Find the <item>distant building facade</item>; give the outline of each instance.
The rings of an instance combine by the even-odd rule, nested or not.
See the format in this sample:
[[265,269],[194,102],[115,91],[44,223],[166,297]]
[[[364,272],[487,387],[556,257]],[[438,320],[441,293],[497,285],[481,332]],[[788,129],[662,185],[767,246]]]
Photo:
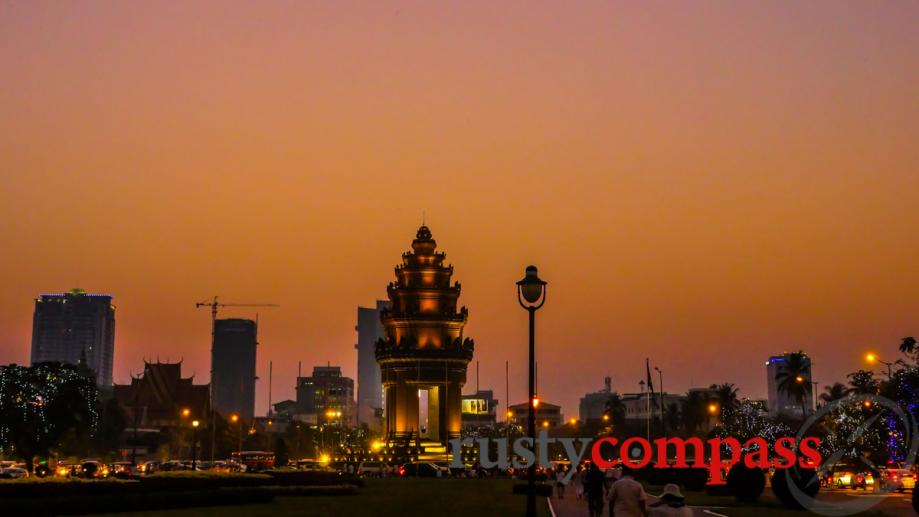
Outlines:
[[[620,394],[621,401],[625,409],[625,418],[628,420],[646,420],[650,418],[659,420],[661,417],[661,393],[655,393],[651,396],[646,392],[642,393],[626,393]],[[670,411],[673,404],[679,409],[686,397],[679,394],[663,393],[664,412]]]
[[585,394],[580,400],[579,407],[579,420],[584,423],[589,423],[601,421],[607,406],[607,402],[613,394],[612,389],[612,378],[608,376],[604,378],[604,388],[599,391]]
[[499,401],[493,397],[493,390],[480,390],[475,393],[471,394],[462,395],[461,406],[462,427],[494,427],[496,424],[496,412]]
[[[787,370],[787,362],[791,353],[784,354],[770,357],[766,362],[768,397],[768,408],[770,415],[786,414],[800,417],[802,411],[801,403],[779,388],[779,376]],[[811,383],[812,375],[810,358],[805,358],[805,368],[801,375],[808,389],[804,400],[805,412],[813,412],[815,400],[813,387]]]
[[[560,426],[565,423],[560,406],[542,401],[541,400],[536,408],[535,420],[537,428],[552,428]],[[528,403],[522,403],[509,406],[510,418],[510,423],[526,427],[528,416]]]
[[304,421],[310,424],[354,425],[356,418],[354,395],[354,380],[343,376],[339,366],[315,366],[310,377],[298,377],[297,382],[296,419]]
[[33,319],[31,364],[51,361],[75,365],[82,364],[94,372],[98,386],[112,387],[115,328],[115,308],[110,294],[89,294],[81,289],[73,289],[65,293],[43,294],[36,298]]
[[213,403],[215,410],[225,416],[234,413],[247,420],[254,418],[255,406],[256,359],[257,339],[257,323],[251,319],[215,319],[211,364],[211,381],[213,385]]
[[355,346],[358,356],[357,380],[358,384],[357,401],[357,425],[365,424],[373,430],[380,430],[384,408],[383,392],[380,369],[375,357],[374,347],[376,342],[385,336],[381,318],[382,312],[389,309],[391,305],[389,301],[378,300],[374,308],[357,307],[357,326],[358,342]]

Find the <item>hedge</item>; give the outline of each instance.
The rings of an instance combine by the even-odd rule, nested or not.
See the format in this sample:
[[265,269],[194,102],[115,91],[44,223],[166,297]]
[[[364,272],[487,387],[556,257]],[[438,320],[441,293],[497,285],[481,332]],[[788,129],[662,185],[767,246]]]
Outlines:
[[183,508],[263,503],[272,502],[274,495],[271,490],[261,487],[233,487],[213,490],[195,491],[179,491],[166,493],[133,493],[54,497],[50,498],[4,498],[0,503],[0,507],[5,515],[28,515],[32,517],[50,515],[70,515],[157,510]]
[[60,497],[84,495],[109,495],[176,492],[195,490],[214,490],[227,487],[295,486],[314,486],[318,487],[348,485],[356,487],[363,487],[363,481],[353,476],[341,476],[335,473],[315,472],[274,472],[267,474],[216,473],[202,472],[180,472],[157,473],[153,475],[130,480],[69,478],[28,478],[17,480],[0,480],[0,497]]

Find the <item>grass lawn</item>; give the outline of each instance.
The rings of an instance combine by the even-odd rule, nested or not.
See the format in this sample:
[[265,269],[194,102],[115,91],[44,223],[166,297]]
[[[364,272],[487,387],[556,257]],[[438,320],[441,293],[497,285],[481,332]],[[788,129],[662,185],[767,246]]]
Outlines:
[[[505,479],[491,480],[463,479],[431,479],[419,478],[400,479],[391,478],[387,479],[367,479],[367,486],[351,496],[276,497],[272,503],[236,506],[224,506],[193,509],[112,514],[107,515],[168,516],[218,515],[224,517],[296,515],[300,516],[345,517],[368,516],[378,517],[449,516],[466,517],[511,516],[524,514],[525,496],[511,494],[513,482]],[[539,517],[551,517],[544,498],[538,498]]]

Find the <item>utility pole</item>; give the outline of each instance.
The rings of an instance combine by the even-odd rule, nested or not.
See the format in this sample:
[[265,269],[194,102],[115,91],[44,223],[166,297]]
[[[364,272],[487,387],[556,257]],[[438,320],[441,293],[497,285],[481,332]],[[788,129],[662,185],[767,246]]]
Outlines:
[[661,418],[661,428],[663,432],[663,436],[666,437],[667,431],[664,413],[665,412],[664,401],[664,394],[662,376],[662,371],[659,367],[655,367],[655,369],[659,374],[659,397],[661,406],[660,410]]

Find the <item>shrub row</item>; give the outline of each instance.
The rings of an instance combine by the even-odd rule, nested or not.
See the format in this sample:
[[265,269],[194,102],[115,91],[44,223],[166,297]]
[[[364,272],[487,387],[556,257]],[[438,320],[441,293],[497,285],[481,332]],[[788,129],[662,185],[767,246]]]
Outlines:
[[19,480],[0,480],[0,497],[61,497],[83,495],[111,495],[202,490],[214,490],[227,487],[296,486],[335,486],[344,484],[356,487],[363,487],[363,480],[353,476],[344,476],[329,472],[305,472],[292,471],[261,474],[218,473],[196,472],[173,472],[159,473],[134,480],[65,478],[30,478]]
[[259,487],[233,487],[213,490],[195,491],[178,491],[165,494],[149,493],[86,495],[82,496],[70,495],[62,497],[44,498],[3,498],[2,508],[5,515],[28,515],[32,517],[51,515],[70,515],[157,510],[198,507],[263,503],[272,501],[274,495],[270,489]]
[[362,479],[354,475],[346,475],[333,472],[311,471],[273,471],[264,473],[274,480],[269,484],[284,486],[327,486],[347,484],[359,487],[363,487],[364,483]]

